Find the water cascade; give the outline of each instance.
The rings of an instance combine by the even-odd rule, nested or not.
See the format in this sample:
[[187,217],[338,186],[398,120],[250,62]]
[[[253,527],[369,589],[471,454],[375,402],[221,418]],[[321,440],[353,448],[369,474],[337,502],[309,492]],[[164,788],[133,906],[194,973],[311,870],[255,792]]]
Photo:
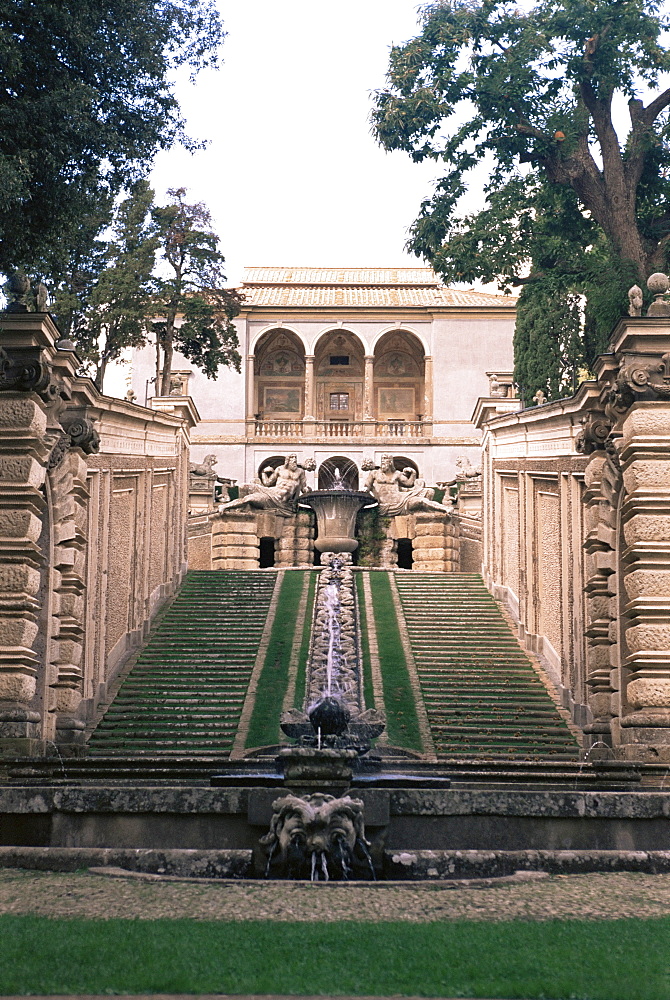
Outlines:
[[291,710],[282,717],[281,729],[298,744],[280,751],[277,760],[287,785],[300,794],[288,794],[274,801],[270,831],[260,840],[267,857],[266,875],[274,877],[305,878],[317,881],[375,877],[364,829],[363,802],[345,794],[355,768],[376,765],[368,756],[371,740],[383,732],[385,721],[382,713],[364,707],[361,642],[351,553],[358,547],[354,532],[357,510],[377,503],[368,493],[347,490],[337,469],[330,489],[302,495],[300,503],[314,510],[318,520],[317,548],[322,554],[315,599],[303,711]]

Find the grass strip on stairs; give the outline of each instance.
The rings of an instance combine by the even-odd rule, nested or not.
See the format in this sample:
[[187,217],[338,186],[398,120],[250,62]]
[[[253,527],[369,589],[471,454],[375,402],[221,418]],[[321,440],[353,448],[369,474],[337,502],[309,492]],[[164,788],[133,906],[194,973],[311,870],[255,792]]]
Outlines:
[[364,697],[365,709],[378,708],[375,703],[368,635],[367,617],[364,594],[362,573],[358,572],[356,576],[356,594],[361,636],[363,676]]
[[378,571],[369,573],[374,614],[387,724],[386,731],[389,743],[402,748],[420,751],[424,750],[415,706],[414,695],[403,650],[388,573]]
[[312,571],[309,576],[305,618],[302,631],[301,646],[296,681],[294,702],[293,707],[302,711],[306,689],[306,670],[312,626],[316,585],[318,574]]
[[[275,616],[265,659],[258,684],[245,746],[249,748],[277,744],[281,737],[279,722],[283,701],[287,690],[289,661],[295,642],[304,643],[304,628],[301,636],[296,636],[297,619],[305,572],[292,570],[285,573],[281,587]],[[297,676],[304,672],[302,648]],[[311,609],[308,603],[306,618],[311,619]]]

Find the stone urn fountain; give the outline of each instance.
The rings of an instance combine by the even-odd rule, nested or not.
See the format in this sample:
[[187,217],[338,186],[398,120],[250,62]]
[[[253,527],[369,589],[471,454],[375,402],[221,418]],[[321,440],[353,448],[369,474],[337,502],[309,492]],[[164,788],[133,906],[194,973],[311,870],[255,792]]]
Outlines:
[[358,541],[354,538],[356,519],[359,510],[378,506],[377,500],[368,492],[347,489],[337,469],[330,489],[313,491],[300,495],[299,506],[313,509],[317,519],[317,538],[314,544],[318,552],[351,553],[358,547]]

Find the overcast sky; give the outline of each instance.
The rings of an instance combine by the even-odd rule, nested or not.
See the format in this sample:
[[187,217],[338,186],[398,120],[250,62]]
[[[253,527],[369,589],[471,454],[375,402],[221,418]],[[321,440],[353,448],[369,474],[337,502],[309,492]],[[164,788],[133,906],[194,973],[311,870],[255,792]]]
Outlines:
[[415,165],[406,153],[384,153],[370,133],[371,91],[383,86],[391,44],[404,42],[417,33],[417,0],[339,0],[335,3],[309,0],[217,0],[228,34],[223,47],[224,62],[220,71],[201,73],[193,86],[180,77],[177,91],[191,136],[210,141],[206,150],[192,154],[180,149],[159,156],[152,177],[159,204],[169,187],[187,186],[190,199],[208,205],[226,257],[228,281],[238,284],[245,266],[261,265],[414,266],[425,263],[404,252],[408,230],[440,169],[434,163]]

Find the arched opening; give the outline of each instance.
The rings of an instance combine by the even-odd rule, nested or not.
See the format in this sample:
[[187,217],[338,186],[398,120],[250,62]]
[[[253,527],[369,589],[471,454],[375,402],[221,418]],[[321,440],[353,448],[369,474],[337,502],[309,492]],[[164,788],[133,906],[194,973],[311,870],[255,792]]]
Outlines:
[[263,460],[259,465],[257,471],[257,476],[262,482],[262,478],[261,474],[263,470],[270,468],[273,470],[284,464],[286,460],[286,456],[274,456]]
[[343,456],[335,456],[325,460],[320,466],[318,472],[318,489],[330,489],[336,480],[338,471],[341,480],[346,489],[359,490],[359,470],[355,462]]
[[272,568],[275,564],[275,537],[266,536],[259,539],[259,568]]
[[363,419],[363,397],[364,351],[362,344],[355,335],[345,330],[337,329],[323,335],[316,346],[315,355],[316,418],[331,423],[346,424]]
[[254,397],[256,419],[263,421],[280,421],[301,420],[303,416],[305,365],[304,347],[298,337],[290,331],[279,328],[269,331],[260,338],[255,351],[254,379],[255,383]]
[[376,420],[397,424],[422,421],[424,414],[424,379],[425,371],[424,350],[418,338],[408,331],[399,330],[386,333],[375,346],[373,376],[373,407]]
[[407,538],[402,538],[397,540],[397,565],[399,569],[411,570],[413,565],[413,548],[411,539]]
[[419,475],[419,468],[414,460],[401,456],[393,456],[393,462],[394,468],[398,471],[402,471],[407,468],[412,468]]

